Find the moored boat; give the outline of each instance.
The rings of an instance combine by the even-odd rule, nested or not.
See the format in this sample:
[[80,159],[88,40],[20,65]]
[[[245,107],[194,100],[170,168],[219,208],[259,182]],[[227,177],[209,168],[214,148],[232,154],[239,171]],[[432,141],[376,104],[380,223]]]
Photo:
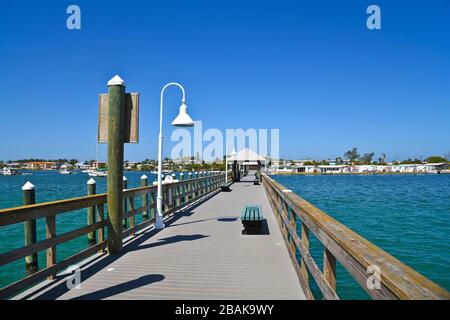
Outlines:
[[7,167],[4,167],[0,172],[2,175],[7,176],[20,175],[20,173],[15,169]]

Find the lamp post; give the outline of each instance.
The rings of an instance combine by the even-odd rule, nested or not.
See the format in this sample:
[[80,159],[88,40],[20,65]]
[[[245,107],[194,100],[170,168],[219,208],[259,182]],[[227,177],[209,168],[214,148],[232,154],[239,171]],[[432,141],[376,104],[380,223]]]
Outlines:
[[174,82],[170,82],[165,85],[161,91],[160,102],[160,130],[159,135],[158,154],[158,158],[157,197],[157,213],[155,219],[155,229],[162,229],[166,226],[163,221],[162,204],[162,164],[163,142],[162,128],[163,118],[163,98],[165,90],[170,86],[176,86],[180,88],[182,92],[182,101],[178,115],[172,123],[173,126],[184,127],[192,127],[194,123],[190,116],[187,113],[187,107],[185,103],[185,91],[183,87],[179,84]]

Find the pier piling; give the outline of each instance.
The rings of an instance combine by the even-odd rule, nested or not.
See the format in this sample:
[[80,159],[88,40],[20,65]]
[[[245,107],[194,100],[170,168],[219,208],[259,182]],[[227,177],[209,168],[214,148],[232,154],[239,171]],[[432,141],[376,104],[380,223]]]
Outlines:
[[[127,213],[128,209],[127,199],[123,199],[123,213],[124,215]],[[128,187],[127,179],[124,175],[123,177],[123,189],[124,191],[129,188]],[[126,229],[128,228],[128,220],[129,219],[125,218],[123,220],[123,228]]]
[[[148,186],[148,178],[145,174],[141,176],[140,181],[140,185],[141,187],[145,187]],[[148,195],[147,193],[142,196],[142,207],[148,207]],[[143,216],[144,220],[148,220],[149,218],[149,210],[147,210],[143,212]]]
[[[33,244],[37,242],[36,220],[30,220],[25,222],[24,223],[24,232],[25,246]],[[23,205],[30,205],[35,204],[35,187],[32,183],[28,182],[23,185],[22,189],[23,193]],[[35,254],[25,257],[26,266],[26,270],[27,274],[31,274],[38,271],[38,256],[36,252]]]
[[108,239],[107,243],[109,254],[115,254],[122,251],[123,213],[123,181],[124,141],[125,95],[125,83],[120,77],[116,76],[108,82],[108,166],[107,189],[108,221]]
[[[95,224],[95,207],[91,207],[87,208],[87,225],[91,225]],[[88,195],[95,195],[96,193],[96,181],[92,178],[88,180],[87,185],[87,191]],[[94,231],[87,233],[88,245],[92,246],[96,244],[96,235],[95,231]]]

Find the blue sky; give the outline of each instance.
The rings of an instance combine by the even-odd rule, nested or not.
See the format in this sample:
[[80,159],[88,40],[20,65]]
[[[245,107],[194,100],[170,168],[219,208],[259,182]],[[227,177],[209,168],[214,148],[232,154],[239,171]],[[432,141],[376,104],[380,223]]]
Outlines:
[[[361,152],[386,153],[389,159],[443,155],[450,151],[450,0],[418,1],[233,1],[132,1],[26,1],[0,0],[0,105],[1,119],[0,160],[33,157],[86,159],[95,157],[98,94],[106,91],[107,80],[118,74],[127,82],[127,91],[141,93],[140,144],[126,146],[126,160],[156,159],[160,89],[167,81],[178,81],[186,87],[188,109],[194,120],[203,120],[203,128],[280,128],[280,155],[285,158],[324,158],[340,156],[351,147],[358,147]],[[178,111],[180,93],[173,89],[167,92],[165,108],[165,150],[170,150],[170,123]],[[366,28],[366,7],[374,3],[381,7],[382,29],[371,31]],[[76,3],[81,9],[81,30],[67,30],[66,25],[66,7]],[[101,146],[101,158],[105,159],[105,146]]]

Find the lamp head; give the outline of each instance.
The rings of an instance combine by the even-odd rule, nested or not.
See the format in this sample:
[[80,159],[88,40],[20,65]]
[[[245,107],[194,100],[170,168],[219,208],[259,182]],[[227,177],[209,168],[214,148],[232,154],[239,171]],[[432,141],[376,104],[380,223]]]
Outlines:
[[179,113],[178,115],[172,123],[173,126],[184,127],[190,127],[194,126],[194,123],[190,116],[188,115],[187,111],[187,107],[184,101],[183,101],[180,107]]

